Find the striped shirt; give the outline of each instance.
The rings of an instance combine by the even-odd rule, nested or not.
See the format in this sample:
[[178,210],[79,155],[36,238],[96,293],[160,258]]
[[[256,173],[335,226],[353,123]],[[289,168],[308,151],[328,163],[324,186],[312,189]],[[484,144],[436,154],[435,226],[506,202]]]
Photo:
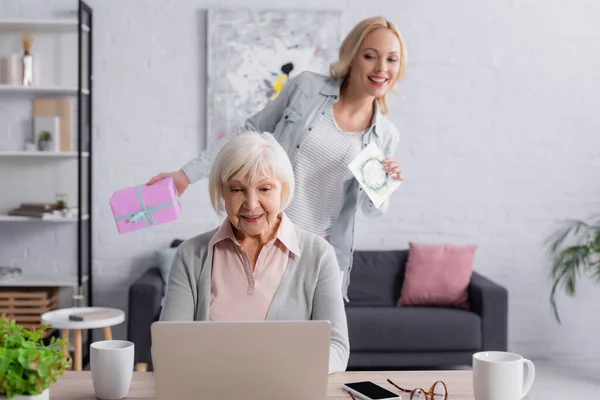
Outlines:
[[304,141],[297,154],[294,169],[296,186],[293,200],[285,211],[286,215],[299,227],[324,237],[328,236],[332,226],[339,216],[344,204],[345,196],[349,189],[354,176],[348,166],[351,161],[361,152],[362,136],[367,131],[345,133],[337,124],[333,114],[333,98],[324,108],[319,119]]

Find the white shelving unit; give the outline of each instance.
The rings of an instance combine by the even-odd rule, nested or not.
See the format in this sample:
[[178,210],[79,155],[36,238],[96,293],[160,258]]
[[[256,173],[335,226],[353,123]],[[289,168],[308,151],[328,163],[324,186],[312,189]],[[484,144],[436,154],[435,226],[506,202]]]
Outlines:
[[[0,197],[0,229],[12,235],[13,231],[17,232],[25,247],[30,231],[41,230],[43,234],[73,236],[75,240],[71,249],[65,248],[66,252],[73,251],[75,257],[67,256],[66,260],[75,260],[71,270],[71,261],[63,265],[65,272],[55,275],[49,270],[47,276],[37,270],[28,270],[27,265],[14,265],[23,269],[20,278],[0,282],[0,287],[34,287],[39,286],[72,287],[75,292],[85,295],[87,305],[93,305],[92,290],[92,219],[89,213],[92,208],[91,193],[92,140],[91,136],[92,116],[92,9],[84,2],[79,0],[75,18],[17,19],[0,17],[1,57],[15,54],[15,47],[20,44],[24,33],[28,32],[33,34],[32,55],[39,55],[41,78],[36,84],[29,86],[0,82],[0,146],[0,190],[10,189]],[[28,126],[32,122],[33,100],[39,97],[72,97],[75,110],[73,116],[73,151],[24,151],[25,143],[31,130]],[[57,193],[67,193],[68,206],[79,208],[81,213],[70,217],[50,216],[41,217],[13,216],[5,213],[24,202],[53,202]],[[63,243],[68,245],[69,239],[63,239]],[[18,143],[23,135],[23,144]]]

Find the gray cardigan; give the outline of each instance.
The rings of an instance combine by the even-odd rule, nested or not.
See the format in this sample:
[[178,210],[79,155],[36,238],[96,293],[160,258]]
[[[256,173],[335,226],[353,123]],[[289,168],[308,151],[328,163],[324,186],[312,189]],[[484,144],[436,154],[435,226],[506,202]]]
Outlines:
[[[329,373],[345,371],[349,356],[349,343],[347,322],[341,288],[340,272],[332,246],[324,239],[295,226],[301,255],[297,257],[292,254],[284,275],[267,313],[266,320],[326,320],[331,322],[331,333]],[[213,250],[208,244],[216,229],[186,240],[179,247],[174,258],[169,275],[166,294],[160,321],[204,321],[208,320],[211,297],[211,277]]]

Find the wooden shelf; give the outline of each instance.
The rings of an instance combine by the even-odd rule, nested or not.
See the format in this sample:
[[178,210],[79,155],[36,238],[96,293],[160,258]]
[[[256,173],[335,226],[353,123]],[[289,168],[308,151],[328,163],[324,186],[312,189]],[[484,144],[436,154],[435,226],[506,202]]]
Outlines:
[[[54,94],[75,95],[79,92],[77,87],[49,86],[42,85],[38,86],[26,86],[18,85],[0,84],[0,93],[22,93],[45,94]],[[82,94],[89,95],[89,89],[82,89]]]
[[[0,31],[22,31],[45,32],[77,32],[78,26],[78,19],[0,19]],[[89,32],[89,27],[82,23],[82,30],[85,32]]]
[[[78,152],[74,151],[70,152],[64,152],[42,151],[18,151],[20,150],[12,151],[6,151],[0,150],[0,157],[26,157],[49,158],[78,158]],[[82,152],[82,157],[85,158],[89,157],[89,152]]]
[[[43,217],[45,218],[36,217],[16,216],[4,214],[0,214],[0,222],[33,222],[56,223],[75,223],[78,221],[78,217]],[[81,217],[85,221],[89,219],[89,214],[86,214]]]

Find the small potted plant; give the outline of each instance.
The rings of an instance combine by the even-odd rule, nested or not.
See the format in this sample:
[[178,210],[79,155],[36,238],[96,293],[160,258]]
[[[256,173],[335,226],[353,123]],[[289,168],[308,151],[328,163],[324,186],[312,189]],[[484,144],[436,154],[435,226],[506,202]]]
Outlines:
[[38,143],[39,150],[44,151],[52,151],[53,149],[53,142],[52,133],[49,131],[42,131],[39,138]]
[[63,210],[67,209],[67,205],[66,200],[60,199],[61,200],[57,200],[56,204],[56,208],[59,210]]
[[49,400],[49,388],[71,365],[71,358],[68,352],[68,341],[52,337],[48,343],[43,342],[46,330],[51,325],[43,325],[38,329],[25,329],[2,314],[0,318],[0,399],[23,400]]

